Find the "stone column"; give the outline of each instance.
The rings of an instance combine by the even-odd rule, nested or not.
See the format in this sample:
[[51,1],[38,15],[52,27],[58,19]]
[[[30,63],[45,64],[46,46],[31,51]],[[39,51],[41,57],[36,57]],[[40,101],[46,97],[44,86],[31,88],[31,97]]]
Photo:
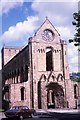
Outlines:
[[42,101],[42,109],[47,109],[47,92],[46,87],[45,89],[46,84],[43,80],[41,83],[41,91],[42,95],[41,93]]
[[52,104],[52,92],[54,91],[50,90],[49,92],[50,96],[50,100],[49,98],[50,101],[50,104]]

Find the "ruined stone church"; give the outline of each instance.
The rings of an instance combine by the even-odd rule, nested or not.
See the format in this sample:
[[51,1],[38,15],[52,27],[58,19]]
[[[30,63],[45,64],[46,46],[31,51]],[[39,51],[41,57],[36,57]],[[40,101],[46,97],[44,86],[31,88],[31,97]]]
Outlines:
[[77,103],[79,93],[78,92],[78,84],[75,82],[74,84],[70,79],[69,74],[69,70],[67,54],[67,45],[65,41],[61,39],[60,35],[50,21],[49,21],[47,17],[46,19],[34,35],[34,36],[29,38],[28,41],[28,45],[27,45],[23,48],[15,48],[3,47],[2,50],[2,65],[3,85],[3,99],[9,101],[11,106],[22,105],[26,105],[30,108],[40,109],[57,108],[75,108]]

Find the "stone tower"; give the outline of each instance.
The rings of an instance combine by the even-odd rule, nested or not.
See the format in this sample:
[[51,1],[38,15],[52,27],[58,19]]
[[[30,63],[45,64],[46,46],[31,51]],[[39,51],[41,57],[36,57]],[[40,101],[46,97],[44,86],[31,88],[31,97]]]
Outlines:
[[55,108],[72,107],[74,106],[74,93],[73,88],[70,88],[73,86],[71,80],[70,82],[69,73],[67,58],[67,45],[65,41],[61,40],[60,35],[56,29],[54,27],[51,22],[47,19],[45,21],[35,34],[34,37],[29,40],[30,52],[31,50],[30,56],[31,62],[31,67],[30,65],[32,72],[31,70],[32,81],[31,79],[32,91],[32,97],[34,105],[34,108],[42,108],[44,109],[49,107],[50,106],[51,106]]

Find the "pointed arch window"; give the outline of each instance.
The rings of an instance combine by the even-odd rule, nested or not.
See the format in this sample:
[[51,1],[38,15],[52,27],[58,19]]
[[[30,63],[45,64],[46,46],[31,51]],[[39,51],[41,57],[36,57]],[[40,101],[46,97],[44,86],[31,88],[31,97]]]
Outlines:
[[24,100],[25,98],[25,88],[23,86],[21,89],[21,100]]
[[46,50],[46,71],[50,71],[53,70],[53,52],[51,51],[53,51],[52,47],[47,47]]

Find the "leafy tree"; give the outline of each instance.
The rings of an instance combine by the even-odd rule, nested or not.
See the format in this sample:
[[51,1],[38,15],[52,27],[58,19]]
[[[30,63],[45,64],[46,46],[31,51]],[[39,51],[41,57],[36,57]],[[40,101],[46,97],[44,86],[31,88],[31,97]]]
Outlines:
[[78,13],[73,13],[73,15],[74,21],[72,23],[75,27],[76,33],[74,35],[74,39],[70,39],[69,42],[69,43],[74,42],[74,45],[77,46],[78,46],[78,50],[80,51],[80,11],[76,12]]

